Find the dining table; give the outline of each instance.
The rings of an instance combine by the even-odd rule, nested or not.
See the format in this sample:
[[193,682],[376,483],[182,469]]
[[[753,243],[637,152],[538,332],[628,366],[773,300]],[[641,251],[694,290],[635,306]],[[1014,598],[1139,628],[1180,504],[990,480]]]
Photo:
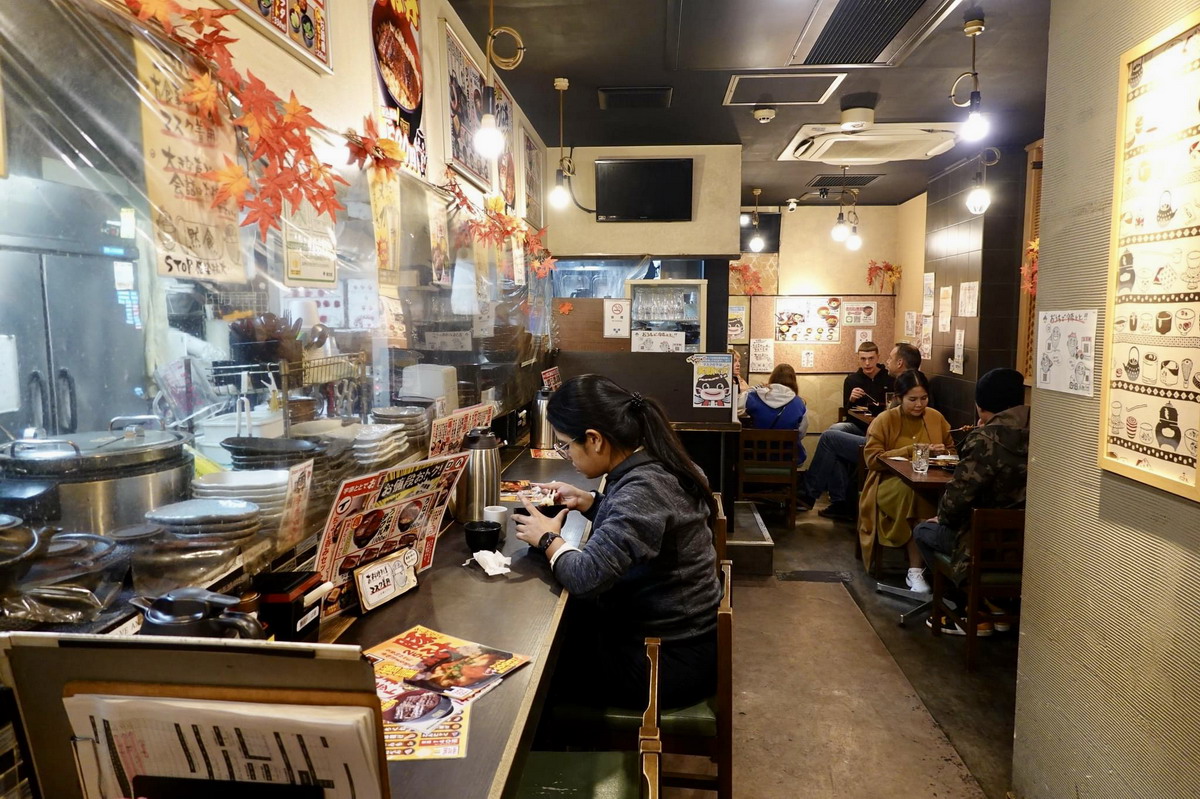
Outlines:
[[[463,565],[470,557],[461,523],[448,524],[439,537],[432,567],[418,575],[418,588],[359,618],[336,639],[338,644],[357,644],[366,649],[394,637],[419,624],[445,634],[531,657],[531,662],[506,676],[502,682],[470,705],[466,757],[388,762],[391,797],[419,796],[423,799],[460,799],[465,796],[495,799],[513,794],[553,671],[567,594],[552,576],[546,557],[517,539],[511,521],[501,547],[502,553],[511,558],[510,573],[491,577],[475,564]],[[504,480],[563,481],[591,490],[600,484],[575,472],[569,460],[534,457],[525,449],[503,471]],[[589,523],[578,512],[569,513],[562,532],[565,539],[578,545],[589,532]]]
[[865,409],[852,407],[846,411],[847,416],[860,422],[869,427],[875,416]]

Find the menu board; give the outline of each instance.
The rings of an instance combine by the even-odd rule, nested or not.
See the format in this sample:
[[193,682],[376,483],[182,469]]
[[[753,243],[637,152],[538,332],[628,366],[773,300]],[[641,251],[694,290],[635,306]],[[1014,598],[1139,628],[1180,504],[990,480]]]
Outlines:
[[841,313],[842,299],[834,297],[777,297],[775,301],[775,342],[835,343],[841,341]]
[[203,176],[238,166],[238,151],[232,125],[218,127],[202,117],[195,106],[182,101],[190,78],[168,68],[170,64],[141,42],[134,42],[138,81],[147,95],[140,105],[142,142],[148,198],[153,208],[152,218],[155,240],[154,256],[158,274],[181,278],[198,278],[218,282],[244,282],[246,278],[241,256],[237,203],[231,198],[213,207],[213,201],[220,189],[218,181]]
[[1123,54],[1119,64],[1117,131],[1107,310],[1105,317],[1105,357],[1099,467],[1192,499],[1200,499],[1196,482],[1197,430],[1200,426],[1200,337],[1195,316],[1200,309],[1200,207],[1196,200],[1200,182],[1200,137],[1194,123],[1195,107],[1179,100],[1200,93],[1200,66],[1188,49],[1200,32],[1200,15],[1198,11]]

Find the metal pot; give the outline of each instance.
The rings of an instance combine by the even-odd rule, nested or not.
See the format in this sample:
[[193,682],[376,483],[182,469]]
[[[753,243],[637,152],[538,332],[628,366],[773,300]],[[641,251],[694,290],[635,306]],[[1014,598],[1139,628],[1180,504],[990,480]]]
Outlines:
[[486,428],[473,428],[465,438],[465,449],[469,457],[455,488],[453,512],[455,519],[461,522],[480,521],[484,519],[484,508],[499,503],[500,462],[499,451],[501,443],[492,431]]
[[[0,511],[17,515],[34,524],[53,523],[60,527],[104,534],[123,526],[142,523],[146,510],[188,498],[193,457],[183,449],[188,437],[181,433],[146,429],[146,419],[114,419],[109,431],[80,433],[57,437],[18,440],[0,450]],[[123,426],[128,420],[136,423]]]

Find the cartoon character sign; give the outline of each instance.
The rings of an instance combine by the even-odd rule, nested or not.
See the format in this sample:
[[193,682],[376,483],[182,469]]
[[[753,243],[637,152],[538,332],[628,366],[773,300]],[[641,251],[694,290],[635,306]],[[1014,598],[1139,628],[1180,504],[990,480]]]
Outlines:
[[693,407],[732,408],[733,360],[732,355],[727,354],[707,354],[690,356],[688,360],[693,364]]

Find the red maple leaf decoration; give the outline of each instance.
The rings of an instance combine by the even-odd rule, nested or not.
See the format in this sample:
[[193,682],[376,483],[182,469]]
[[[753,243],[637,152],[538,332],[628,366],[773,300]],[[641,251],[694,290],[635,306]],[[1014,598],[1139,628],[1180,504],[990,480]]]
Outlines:
[[559,314],[564,316],[569,315],[573,312],[574,308],[573,303],[569,302],[561,302],[557,309]]

